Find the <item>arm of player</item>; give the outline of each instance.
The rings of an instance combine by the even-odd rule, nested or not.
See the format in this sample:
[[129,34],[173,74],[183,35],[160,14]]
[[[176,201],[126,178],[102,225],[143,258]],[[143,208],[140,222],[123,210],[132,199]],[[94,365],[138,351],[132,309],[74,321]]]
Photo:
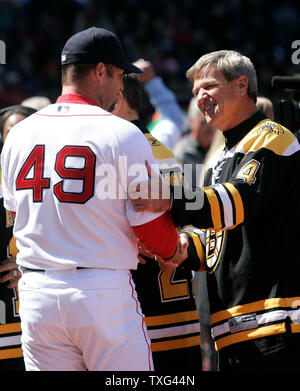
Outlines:
[[206,238],[206,234],[205,230],[201,230],[193,226],[186,226],[185,228],[180,230],[179,232],[181,235],[184,234],[187,236],[189,244],[188,247],[188,255],[186,259],[181,266],[194,271],[201,272],[206,270],[206,254],[205,250]]
[[[173,259],[165,260],[158,258],[159,265],[162,271],[171,271],[175,268],[179,266],[188,270],[193,270],[199,272],[206,271],[206,259],[205,248],[206,234],[204,230],[200,230],[192,226],[188,226],[178,232],[181,238],[181,252],[185,253],[185,257],[183,260]],[[169,266],[171,262],[172,266]]]
[[138,244],[139,258],[141,263],[145,263],[150,259],[154,260],[158,262],[161,269],[163,271],[169,272],[174,270],[186,260],[188,256],[188,250],[189,242],[188,238],[186,234],[183,233],[178,235],[178,240],[176,250],[172,257],[165,259],[145,247],[145,245],[138,239]]
[[258,137],[254,137],[251,132],[247,144],[243,146],[245,155],[239,162],[231,176],[226,182],[213,184],[203,188],[192,189],[185,183],[182,193],[177,197],[175,193],[167,199],[160,196],[150,201],[138,199],[135,206],[140,211],[150,210],[157,211],[170,209],[175,226],[193,225],[205,229],[219,230],[224,229],[232,229],[241,224],[246,220],[248,221],[262,216],[274,205],[275,199],[279,200],[291,190],[286,184],[286,170],[282,169],[283,165],[291,168],[292,175],[296,177],[299,169],[298,163],[300,150],[299,144],[294,135],[285,130],[277,134],[268,130],[262,130]]
[[[141,212],[147,211],[154,213],[170,210],[173,218],[174,224],[178,226],[193,225],[198,227],[201,220],[201,228],[208,229],[222,229],[235,226],[243,222],[244,218],[244,208],[242,199],[239,192],[234,184],[230,183],[224,183],[202,188],[198,187],[194,189],[185,183],[182,187],[173,188],[171,192],[167,192],[161,178],[151,169],[150,165],[146,161],[146,166],[148,174],[147,193],[153,195],[153,187],[157,190],[154,197],[137,197],[135,193],[130,194],[132,204],[135,210]],[[146,184],[142,183],[140,186],[145,188]]]
[[188,226],[179,231],[179,238],[176,251],[173,257],[167,259],[163,259],[152,251],[146,248],[142,242],[138,241],[138,248],[142,263],[147,262],[142,257],[150,258],[156,260],[159,264],[162,271],[171,271],[180,266],[192,270],[200,272],[206,270],[205,240],[206,234],[204,230],[200,230],[192,226]]
[[[161,176],[156,173],[154,169],[153,171],[148,161],[145,161],[145,163],[148,175],[148,180],[139,184],[135,187],[135,191],[132,191],[128,193],[130,199],[134,209],[137,212],[145,212],[145,211],[153,213],[163,212],[169,210],[172,204],[172,196],[169,190],[171,188],[165,185],[163,181]],[[140,196],[141,189],[144,189],[144,194],[152,195],[150,197]]]
[[148,222],[144,224],[132,227],[138,239],[140,244],[140,248],[144,247],[144,248],[148,250],[149,256],[152,253],[162,258],[168,258],[173,257],[177,250],[178,240],[178,233],[173,223],[170,213],[166,212],[160,216],[155,219]]

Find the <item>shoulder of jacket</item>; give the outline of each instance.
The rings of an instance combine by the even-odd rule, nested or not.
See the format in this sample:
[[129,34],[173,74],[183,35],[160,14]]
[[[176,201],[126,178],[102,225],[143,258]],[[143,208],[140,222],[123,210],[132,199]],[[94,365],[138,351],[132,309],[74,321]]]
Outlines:
[[155,159],[159,160],[170,159],[176,159],[174,154],[171,149],[162,143],[157,139],[150,133],[144,134],[147,139],[152,149],[153,154],[155,158]]
[[293,133],[283,126],[276,122],[269,119],[265,119],[260,122],[242,139],[240,143],[242,144],[244,152],[245,153],[258,151],[259,149],[264,148],[272,151],[278,155],[289,155],[299,150],[299,143]]

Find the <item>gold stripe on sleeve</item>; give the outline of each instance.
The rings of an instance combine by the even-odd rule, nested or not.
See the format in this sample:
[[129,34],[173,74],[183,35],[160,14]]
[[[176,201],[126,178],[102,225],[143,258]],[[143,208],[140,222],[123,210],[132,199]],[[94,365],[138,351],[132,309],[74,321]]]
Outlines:
[[209,202],[211,210],[211,214],[213,225],[214,226],[209,228],[212,229],[218,230],[222,228],[223,228],[221,218],[220,206],[219,201],[213,189],[209,187],[204,187],[204,190]]
[[283,323],[266,326],[251,330],[248,330],[226,336],[215,341],[215,346],[217,351],[227,346],[237,343],[266,336],[282,333],[286,331],[285,323]]
[[300,323],[292,323],[291,325],[291,329],[292,333],[300,333]]
[[15,348],[11,349],[8,349],[0,350],[0,360],[3,359],[7,359],[18,358],[23,357],[23,353],[21,348]]
[[235,226],[241,224],[244,220],[244,208],[242,199],[238,191],[235,187],[235,186],[230,183],[226,182],[227,183],[223,183],[223,186],[227,188],[232,196],[234,203],[236,214],[236,221]]
[[0,336],[1,334],[5,334],[21,332],[21,326],[20,322],[16,323],[12,323],[0,325]]
[[152,352],[164,351],[169,350],[185,348],[195,346],[199,346],[201,341],[200,336],[201,335],[197,335],[197,336],[188,337],[188,338],[177,339],[173,339],[168,341],[154,342],[151,343],[151,348]]
[[147,327],[164,325],[173,324],[171,323],[185,322],[199,319],[197,310],[193,310],[191,311],[187,311],[183,312],[164,315],[155,316],[151,316],[145,317],[145,320]]
[[200,260],[205,260],[205,254],[202,243],[200,238],[196,233],[192,231],[187,228],[180,230],[180,233],[185,233],[185,232],[189,233],[192,237],[196,248],[197,254]]
[[191,231],[186,230],[180,232],[188,232],[191,236],[196,249],[197,254],[200,261],[200,270],[202,270],[204,265],[205,268],[206,259],[206,255],[201,241],[198,235]]

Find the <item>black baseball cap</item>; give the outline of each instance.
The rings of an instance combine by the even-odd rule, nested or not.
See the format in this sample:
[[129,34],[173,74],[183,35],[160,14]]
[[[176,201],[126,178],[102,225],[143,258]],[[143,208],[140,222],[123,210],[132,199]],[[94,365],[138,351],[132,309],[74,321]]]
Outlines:
[[120,41],[115,34],[103,28],[92,27],[75,34],[66,42],[61,54],[61,62],[62,66],[72,64],[96,64],[100,62],[112,64],[122,69],[127,73],[142,73],[142,70],[127,61],[125,58],[124,52]]

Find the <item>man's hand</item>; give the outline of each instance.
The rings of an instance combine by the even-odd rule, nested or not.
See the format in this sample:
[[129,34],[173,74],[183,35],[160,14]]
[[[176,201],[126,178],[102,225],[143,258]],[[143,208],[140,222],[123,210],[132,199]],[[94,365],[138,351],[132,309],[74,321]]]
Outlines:
[[145,264],[146,260],[139,255],[143,255],[149,258],[153,259],[158,262],[161,270],[167,272],[173,271],[175,269],[188,257],[188,253],[187,249],[189,244],[187,234],[181,233],[178,238],[178,242],[177,246],[176,251],[173,257],[166,260],[160,257],[152,251],[146,248],[141,241],[137,240],[138,253],[138,257],[141,263]]
[[145,264],[148,262],[142,257],[144,256],[148,258],[155,259],[153,260],[157,261],[157,255],[152,251],[147,249],[139,239],[137,239],[138,254],[138,258],[140,262],[140,263]]
[[187,258],[188,256],[188,247],[189,243],[187,235],[183,233],[182,232],[179,236],[178,241],[177,248],[175,253],[173,257],[166,260],[159,258],[158,259],[159,264],[162,271],[172,271],[182,264]]
[[4,283],[8,281],[12,281],[7,285],[7,288],[16,288],[18,284],[18,282],[21,277],[21,273],[18,269],[18,265],[16,263],[16,258],[12,257],[0,263],[0,273],[7,271],[9,272],[7,273],[0,278],[0,283]]
[[140,59],[136,61],[133,64],[142,70],[143,70],[143,73],[136,74],[139,79],[141,83],[146,83],[152,79],[156,76],[154,69],[151,63],[152,62],[146,61],[144,59]]
[[[139,212],[146,211],[155,213],[169,210],[171,207],[171,201],[170,188],[165,184],[160,176],[153,170],[151,168],[148,162],[146,160],[146,166],[148,173],[149,178],[147,183],[140,184],[136,187],[136,191],[128,194],[135,210]],[[142,188],[143,192],[139,194]],[[145,194],[145,187],[146,189],[146,197]]]

